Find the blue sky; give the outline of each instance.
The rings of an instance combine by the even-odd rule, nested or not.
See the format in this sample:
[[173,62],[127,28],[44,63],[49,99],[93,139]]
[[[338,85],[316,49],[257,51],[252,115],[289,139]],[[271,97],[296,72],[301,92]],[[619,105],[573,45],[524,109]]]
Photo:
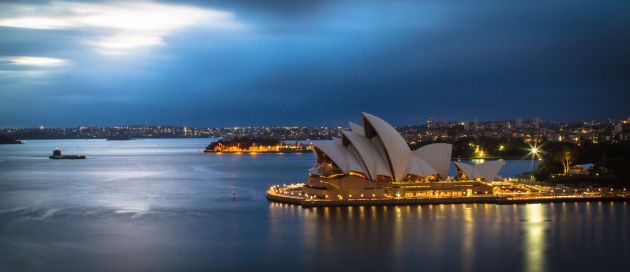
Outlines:
[[397,125],[419,123],[431,117],[437,120],[493,120],[519,117],[564,120],[620,118],[630,115],[630,4],[625,1],[343,1],[118,1],[63,2],[59,1],[0,1],[0,127],[32,127],[41,124],[57,127],[154,123],[193,126],[278,125],[341,125],[348,119],[358,120],[358,112],[365,111],[379,115]]

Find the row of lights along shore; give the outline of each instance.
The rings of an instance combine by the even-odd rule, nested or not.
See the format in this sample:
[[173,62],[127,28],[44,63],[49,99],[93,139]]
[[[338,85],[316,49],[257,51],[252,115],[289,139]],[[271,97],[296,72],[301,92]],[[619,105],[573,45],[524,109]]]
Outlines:
[[[314,195],[310,195],[306,193],[298,192],[290,192],[286,190],[287,188],[304,186],[303,182],[295,184],[286,185],[288,184],[279,185],[275,185],[271,187],[276,193],[280,193],[286,195],[296,196],[300,196],[304,195],[304,197],[312,200],[318,197]],[[399,192],[395,194],[395,199],[400,199],[401,195]],[[586,194],[591,192],[589,188],[587,188],[586,191],[583,191],[582,194]],[[562,189],[562,193],[565,194],[567,193],[567,189]],[[338,199],[343,199],[343,195],[337,195]],[[352,194],[348,194],[346,198],[352,198]],[[624,188],[620,191],[626,192],[628,188]],[[602,188],[598,188],[598,192],[603,192]],[[574,194],[578,193],[578,189],[574,189]],[[364,198],[365,196],[364,194],[360,194],[360,198]],[[377,196],[373,193],[370,197],[374,198]],[[328,199],[330,197],[325,194],[324,199]],[[556,193],[552,188],[549,193]],[[610,192],[614,192],[614,188],[610,188]],[[488,194],[487,190],[484,194]]]

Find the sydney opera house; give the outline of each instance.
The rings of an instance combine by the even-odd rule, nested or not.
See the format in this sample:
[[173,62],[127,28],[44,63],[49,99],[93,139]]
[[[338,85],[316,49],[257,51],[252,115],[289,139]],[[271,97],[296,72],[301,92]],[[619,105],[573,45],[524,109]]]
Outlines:
[[316,162],[313,168],[309,170],[308,179],[302,189],[302,193],[316,199],[352,199],[356,198],[367,199],[397,197],[460,197],[492,194],[492,181],[499,178],[498,173],[504,163],[503,161],[491,161],[474,165],[457,162],[453,163],[458,173],[452,177],[448,176],[451,161],[452,145],[444,143],[429,144],[412,151],[400,134],[389,124],[380,118],[369,113],[361,113],[363,126],[350,122],[350,130],[343,130],[340,138],[336,138],[329,142],[316,144],[313,149],[316,157]]

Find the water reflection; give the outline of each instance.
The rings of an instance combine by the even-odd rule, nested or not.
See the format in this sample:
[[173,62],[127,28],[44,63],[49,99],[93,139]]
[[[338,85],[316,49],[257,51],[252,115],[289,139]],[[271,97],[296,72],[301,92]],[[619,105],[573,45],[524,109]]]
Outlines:
[[533,272],[546,271],[545,262],[545,245],[546,241],[545,236],[545,232],[547,225],[545,221],[544,210],[542,204],[529,204],[525,206],[524,215],[524,221],[525,240],[523,244],[523,251],[525,255],[524,270]]
[[475,251],[474,246],[474,242],[475,238],[474,233],[475,224],[474,221],[474,217],[472,208],[468,205],[461,205],[464,215],[464,234],[461,240],[462,242],[462,250],[463,254],[461,259],[463,271],[473,271],[473,263]]
[[[444,253],[457,254],[452,242],[454,237],[459,237],[463,235],[442,235],[443,229],[448,227],[443,224],[446,218],[462,218],[466,223],[463,236],[469,238],[461,239],[463,246],[463,258],[468,258],[468,262],[463,266],[470,270],[473,257],[470,253],[474,252],[473,236],[474,226],[472,210],[468,209],[463,218],[459,216],[464,206],[452,205],[447,209],[442,205],[434,206],[368,207],[300,208],[294,206],[299,218],[300,212],[302,220],[291,221],[302,225],[303,241],[303,252],[318,253],[312,259],[306,258],[304,263],[313,263],[315,259],[324,258],[331,261],[336,260],[344,263],[344,257],[351,252],[364,252],[362,258],[385,261],[382,269],[395,270],[403,269],[411,261],[410,256],[418,255],[423,257],[427,254],[437,256]],[[272,219],[278,217],[283,217],[282,213],[293,213],[291,205],[273,204],[269,206],[271,219],[270,235],[274,241],[286,226]],[[457,231],[457,224],[453,224],[456,228],[448,231]],[[424,217],[425,212],[430,216]],[[365,266],[366,269],[375,267]]]
[[[506,270],[541,271],[551,270],[550,263],[556,268],[564,268],[566,259],[562,252],[573,251],[588,244],[597,248],[602,248],[601,241],[607,241],[611,238],[602,231],[592,232],[600,224],[590,219],[595,218],[604,222],[628,226],[628,217],[619,217],[620,211],[628,212],[627,204],[594,203],[498,205],[485,204],[381,207],[370,206],[323,208],[304,208],[271,205],[272,217],[287,217],[281,214],[296,211],[292,216],[304,219],[293,221],[301,230],[303,241],[301,250],[312,254],[302,260],[306,263],[315,263],[323,258],[332,262],[350,265],[363,269],[402,270],[410,265],[416,267],[420,259],[426,266],[440,270],[475,271],[482,269],[492,271]],[[270,226],[271,236],[277,237],[277,227],[286,228],[283,224]],[[617,238],[625,241],[629,235],[617,233]],[[357,258],[365,263],[356,263]],[[618,226],[606,226],[613,229]],[[554,247],[552,252],[550,244]]]

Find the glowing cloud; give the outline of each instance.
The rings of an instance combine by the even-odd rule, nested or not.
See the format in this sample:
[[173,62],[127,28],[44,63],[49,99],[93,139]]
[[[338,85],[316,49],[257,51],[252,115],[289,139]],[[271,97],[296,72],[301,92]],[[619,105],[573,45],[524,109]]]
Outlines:
[[37,78],[45,77],[54,73],[59,70],[58,67],[63,66],[69,63],[69,61],[64,59],[46,57],[24,56],[6,56],[4,57],[0,57],[0,77],[9,78]]
[[84,29],[97,31],[101,36],[100,38],[84,40],[84,42],[93,46],[101,53],[112,54],[123,54],[128,50],[141,47],[161,45],[165,44],[163,38],[170,33],[179,29],[194,25],[202,25],[208,27],[220,29],[234,29],[242,26],[232,13],[216,10],[179,5],[153,3],[149,2],[114,2],[94,4],[53,2],[47,5],[36,5],[14,4],[10,9],[15,16],[0,19],[0,26],[18,28],[41,29]]
[[65,60],[56,58],[40,57],[21,56],[17,57],[9,57],[8,60],[10,63],[18,65],[44,66],[56,66],[65,64],[66,62]]
[[119,35],[104,37],[94,40],[86,41],[86,43],[97,47],[97,52],[111,55],[124,54],[126,49],[131,49],[148,46],[163,45],[164,43],[160,36],[152,35],[141,35],[119,34]]

